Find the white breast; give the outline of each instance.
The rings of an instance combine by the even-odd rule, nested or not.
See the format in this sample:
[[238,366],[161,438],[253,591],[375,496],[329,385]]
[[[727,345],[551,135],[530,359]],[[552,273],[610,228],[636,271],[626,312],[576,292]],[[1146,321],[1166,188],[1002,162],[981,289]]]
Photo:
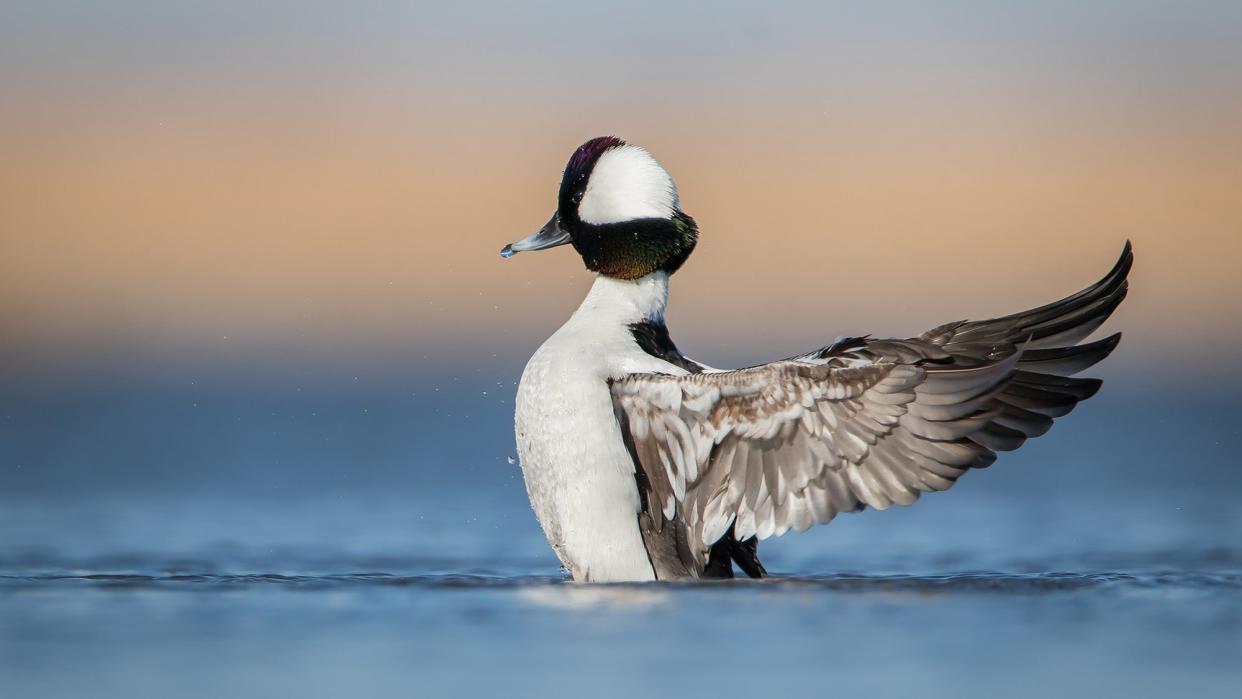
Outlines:
[[576,581],[626,581],[655,579],[637,523],[640,504],[632,458],[625,447],[607,381],[633,372],[656,371],[681,375],[684,370],[644,353],[635,342],[627,325],[648,318],[661,317],[667,295],[667,276],[659,273],[631,282],[600,278],[572,318],[543,344],[527,364],[518,389],[515,418],[517,444],[525,481],[533,508],[548,539]]

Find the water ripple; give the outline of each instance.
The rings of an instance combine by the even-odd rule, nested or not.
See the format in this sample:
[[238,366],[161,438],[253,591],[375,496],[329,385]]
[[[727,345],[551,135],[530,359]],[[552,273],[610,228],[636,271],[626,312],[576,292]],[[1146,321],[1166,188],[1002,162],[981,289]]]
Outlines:
[[[880,575],[840,574],[773,577],[757,581],[742,579],[715,581],[619,584],[608,587],[660,587],[669,589],[758,590],[810,589],[841,593],[890,592],[894,591],[1023,594],[1055,593],[1098,588],[1173,588],[1242,590],[1242,573],[1167,572],[1155,573],[1090,572],[1054,572],[1031,574],[981,571],[930,575]],[[270,573],[210,574],[181,573],[167,574],[76,572],[61,572],[0,575],[0,590],[76,586],[104,588],[146,588],[203,591],[267,586],[296,589],[329,589],[353,587],[408,587],[424,589],[499,589],[573,585],[561,576],[465,574],[459,573],[403,575],[375,572],[309,575]]]

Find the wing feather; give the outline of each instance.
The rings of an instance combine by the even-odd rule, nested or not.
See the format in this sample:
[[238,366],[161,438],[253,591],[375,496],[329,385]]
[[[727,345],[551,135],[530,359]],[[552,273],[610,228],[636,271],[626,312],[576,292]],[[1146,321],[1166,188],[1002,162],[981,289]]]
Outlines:
[[948,490],[967,469],[988,467],[999,452],[1016,449],[1029,438],[1042,435],[1060,418],[1099,389],[1099,380],[1070,378],[1111,354],[1121,336],[1078,345],[1106,320],[1126,296],[1133,257],[1128,242],[1115,267],[1097,283],[1056,303],[993,320],[949,323],[907,340],[841,339],[812,353],[747,369],[684,375],[632,374],[611,382],[614,401],[647,484],[646,502],[656,503],[665,520],[681,519],[698,565],[704,564],[709,547],[732,529],[735,539],[764,538],[829,522],[840,512],[911,504],[925,492]]

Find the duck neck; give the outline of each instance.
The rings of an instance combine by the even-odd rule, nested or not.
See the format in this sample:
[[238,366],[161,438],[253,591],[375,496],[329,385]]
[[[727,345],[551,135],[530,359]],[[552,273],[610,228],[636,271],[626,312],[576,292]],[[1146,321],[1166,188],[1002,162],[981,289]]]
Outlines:
[[661,270],[633,280],[618,279],[602,275],[598,277],[575,315],[589,315],[592,319],[627,324],[649,321],[663,322],[668,296],[669,275]]

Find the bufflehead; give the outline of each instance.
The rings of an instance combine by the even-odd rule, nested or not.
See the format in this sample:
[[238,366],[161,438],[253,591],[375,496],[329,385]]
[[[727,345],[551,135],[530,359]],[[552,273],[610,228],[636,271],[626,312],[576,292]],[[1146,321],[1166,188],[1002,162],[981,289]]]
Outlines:
[[549,542],[575,581],[603,582],[732,577],[734,565],[753,578],[767,574],[757,555],[757,540],[831,521],[838,513],[911,504],[924,492],[948,490],[966,470],[990,466],[999,451],[1012,451],[1098,391],[1101,380],[1072,377],[1111,354],[1121,334],[1082,344],[1124,300],[1133,256],[1128,241],[1115,267],[1099,282],[1065,299],[1032,310],[990,320],[950,322],[908,339],[843,338],[806,354],[744,369],[722,372],[682,355],[663,322],[670,278],[693,252],[699,234],[694,220],[682,211],[673,179],[646,150],[611,136],[589,140],[573,153],[562,176],[556,213],[537,233],[504,247],[501,256],[571,244],[597,278],[578,311],[531,356],[518,387],[515,415],[516,442],[529,500]]

